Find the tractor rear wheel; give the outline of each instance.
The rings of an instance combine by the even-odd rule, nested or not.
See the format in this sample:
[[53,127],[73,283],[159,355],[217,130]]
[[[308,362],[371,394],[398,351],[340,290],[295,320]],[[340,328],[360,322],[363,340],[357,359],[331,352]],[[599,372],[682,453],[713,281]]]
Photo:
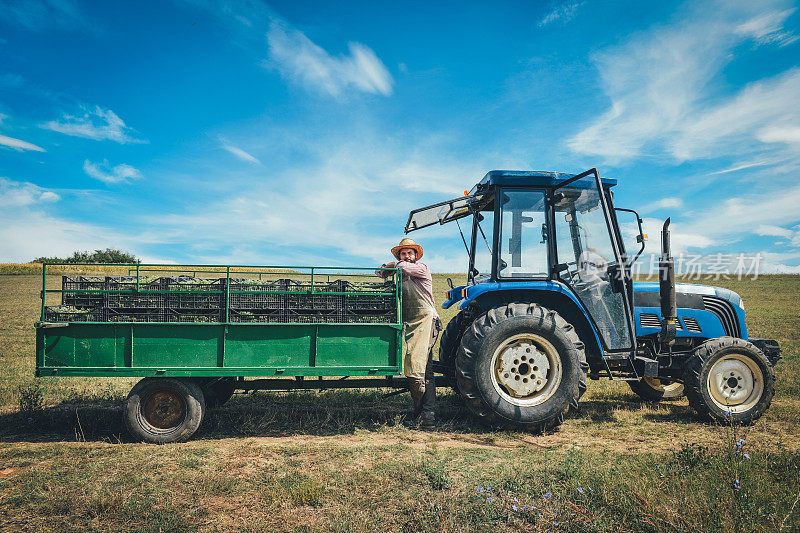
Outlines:
[[560,424],[566,409],[577,406],[580,397],[586,389],[586,374],[588,370],[584,347],[573,327],[557,313],[535,304],[511,303],[488,311],[477,318],[463,335],[456,362],[456,375],[461,395],[471,412],[486,422],[521,426],[534,431],[541,431]]
[[629,385],[633,392],[645,400],[657,402],[664,400],[675,400],[684,396],[684,385],[680,382],[647,377],[637,381],[628,381]]
[[189,439],[199,427],[205,412],[205,401],[201,388],[193,381],[188,379],[172,378],[144,378],[135,385],[129,394],[124,407],[124,421],[131,435],[138,440],[153,443],[183,442]]
[[457,381],[455,377],[455,364],[458,351],[462,338],[467,328],[471,323],[475,316],[473,308],[469,307],[459,313],[449,321],[441,335],[439,347],[439,362],[444,366],[452,370],[452,374],[446,375],[449,383],[455,392],[459,392]]
[[690,405],[699,413],[724,423],[734,422],[748,424],[758,419],[770,406],[774,393],[775,376],[771,365],[762,352],[751,343],[742,339],[731,337],[723,337],[707,341],[698,347],[688,361],[684,380]]

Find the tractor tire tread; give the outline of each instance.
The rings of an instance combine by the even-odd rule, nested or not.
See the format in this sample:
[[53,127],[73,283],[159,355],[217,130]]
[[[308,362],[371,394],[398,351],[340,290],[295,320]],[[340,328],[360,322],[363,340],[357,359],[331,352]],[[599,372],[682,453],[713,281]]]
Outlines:
[[[696,348],[693,354],[687,362],[684,377],[685,392],[690,406],[698,412],[703,417],[725,423],[734,422],[744,424],[750,424],[762,416],[770,406],[774,395],[775,375],[771,365],[765,355],[755,345],[743,339],[732,337],[719,337],[705,342]],[[720,351],[732,347],[737,347],[746,349],[753,353],[764,372],[764,399],[753,408],[742,416],[734,412],[730,417],[715,412],[704,398],[702,380],[703,369],[707,361]]]
[[539,326],[544,326],[548,321],[552,328],[565,337],[576,353],[580,369],[576,390],[570,394],[567,409],[577,409],[579,400],[586,390],[586,376],[589,369],[583,344],[577,334],[576,329],[555,311],[547,309],[535,303],[517,303],[513,302],[490,309],[473,320],[462,336],[456,359],[456,377],[460,393],[470,411],[486,424],[520,427],[533,432],[542,432],[550,430],[561,424],[564,419],[564,411],[548,420],[532,424],[519,422],[501,416],[487,404],[477,384],[475,373],[475,363],[482,343],[492,328],[505,321],[520,317],[530,317],[537,321]]

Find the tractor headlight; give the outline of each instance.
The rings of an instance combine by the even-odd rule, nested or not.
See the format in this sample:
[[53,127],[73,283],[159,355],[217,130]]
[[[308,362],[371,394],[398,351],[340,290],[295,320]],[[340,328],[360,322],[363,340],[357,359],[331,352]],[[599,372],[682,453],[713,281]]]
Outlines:
[[745,309],[744,305],[743,300],[741,297],[738,304],[740,308],[744,311]]

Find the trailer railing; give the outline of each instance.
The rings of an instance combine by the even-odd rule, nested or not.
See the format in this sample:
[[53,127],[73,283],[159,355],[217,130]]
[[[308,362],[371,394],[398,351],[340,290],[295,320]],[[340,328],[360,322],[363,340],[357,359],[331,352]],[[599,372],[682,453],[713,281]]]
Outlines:
[[[42,264],[41,323],[70,323],[76,321],[65,318],[53,320],[54,313],[48,314],[48,295],[61,294],[61,305],[65,300],[64,295],[88,295],[87,301],[93,296],[123,299],[128,296],[163,298],[220,295],[219,309],[213,308],[208,311],[219,311],[218,319],[214,320],[214,312],[195,313],[197,320],[191,320],[193,313],[187,313],[189,320],[150,320],[152,314],[145,321],[127,320],[124,313],[111,319],[106,315],[97,320],[94,314],[79,322],[90,324],[117,324],[136,323],[159,324],[187,323],[213,325],[342,325],[390,325],[398,329],[402,328],[402,276],[397,268],[275,265],[201,265],[197,264],[173,265],[134,263],[120,264],[74,263],[53,262]],[[286,319],[271,321],[232,321],[248,311],[231,306],[233,296],[238,301],[244,298],[237,295],[273,295],[284,299],[310,298],[303,306],[316,302],[315,297],[342,297],[342,303],[347,298],[356,303],[370,297],[393,297],[392,321],[385,316],[379,321],[337,321],[334,315],[329,316],[330,320],[314,320],[314,313],[294,313],[294,321],[287,311],[299,311],[287,308]],[[103,288],[64,288],[48,288],[48,267],[84,267],[87,273],[94,269],[105,274],[111,266],[127,271],[129,280],[107,276]],[[188,284],[175,291],[174,286],[181,286],[180,281],[156,288],[151,285],[150,276],[161,273],[191,273],[191,279],[211,283]],[[390,290],[347,290],[367,278],[376,279],[374,271],[386,271],[395,280]],[[291,282],[291,286],[260,289],[257,284],[242,291],[240,284],[251,282],[264,283],[270,279]],[[342,290],[331,290],[333,276],[342,281]],[[93,310],[91,305],[77,311]],[[109,280],[115,285],[113,289],[108,288]],[[345,310],[343,306],[341,318]]]

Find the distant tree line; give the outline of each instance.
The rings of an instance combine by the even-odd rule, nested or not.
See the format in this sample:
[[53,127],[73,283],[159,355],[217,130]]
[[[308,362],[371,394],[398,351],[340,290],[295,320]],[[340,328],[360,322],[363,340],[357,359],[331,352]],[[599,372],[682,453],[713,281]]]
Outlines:
[[139,262],[138,258],[132,254],[116,249],[108,248],[104,250],[95,250],[94,252],[84,251],[76,251],[71,256],[66,258],[52,257],[40,257],[33,260],[34,263],[50,263],[54,262],[65,263],[132,263]]

